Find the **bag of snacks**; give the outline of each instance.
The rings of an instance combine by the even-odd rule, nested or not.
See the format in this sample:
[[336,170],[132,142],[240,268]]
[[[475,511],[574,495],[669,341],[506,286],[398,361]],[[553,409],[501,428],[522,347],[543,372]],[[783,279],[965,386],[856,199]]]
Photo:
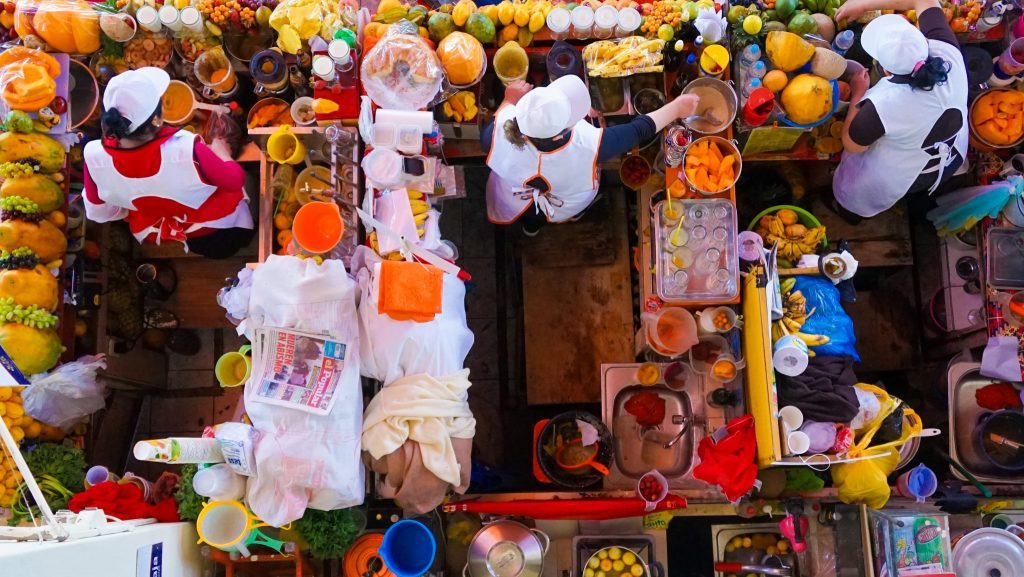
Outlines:
[[662,52],[665,42],[659,39],[647,39],[636,35],[616,40],[603,40],[587,45],[582,52],[589,77],[619,77],[642,73],[661,73],[664,69]]

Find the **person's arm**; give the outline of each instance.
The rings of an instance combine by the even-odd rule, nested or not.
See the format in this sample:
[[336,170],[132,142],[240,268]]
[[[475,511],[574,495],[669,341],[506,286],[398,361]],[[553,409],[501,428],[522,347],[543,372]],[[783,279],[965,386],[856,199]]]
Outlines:
[[128,209],[107,203],[99,198],[98,190],[96,185],[90,175],[87,163],[83,163],[83,200],[87,218],[91,221],[101,223],[120,220],[125,218],[130,213]]
[[955,34],[952,30],[949,23],[946,19],[943,10],[937,7],[932,7],[918,14],[918,25],[923,35],[928,39],[944,42],[953,46],[959,48],[959,44]]
[[699,101],[699,97],[692,94],[683,94],[658,109],[646,115],[653,121],[655,128],[655,132],[659,132],[674,121],[692,115],[696,113]]
[[[853,140],[850,135],[851,128],[856,120],[858,115],[861,102],[863,100],[869,86],[868,70],[864,69],[853,75],[850,81],[851,89],[851,96],[850,103],[843,128],[842,140],[844,147],[844,151],[850,153],[859,153],[867,150],[868,146],[860,144]],[[849,0],[855,2],[859,0]]]
[[245,174],[240,164],[230,158],[230,154],[223,146],[219,146],[216,140],[213,146],[209,146],[197,139],[194,148],[194,155],[198,170],[204,182],[211,185],[228,190],[241,190],[245,183]]
[[913,10],[919,15],[923,14],[927,9],[935,7],[941,8],[940,2],[936,0],[847,0],[836,12],[834,19],[840,25],[857,20],[861,15],[868,11],[881,10],[908,11]]
[[602,163],[627,152],[643,143],[648,142],[657,133],[654,121],[648,115],[633,118],[630,122],[611,127],[605,128],[602,136],[597,158],[597,163]]

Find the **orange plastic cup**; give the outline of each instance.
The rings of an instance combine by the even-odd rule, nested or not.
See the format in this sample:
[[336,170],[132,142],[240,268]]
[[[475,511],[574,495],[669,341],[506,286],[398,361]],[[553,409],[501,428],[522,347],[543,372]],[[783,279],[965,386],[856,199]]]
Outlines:
[[335,247],[341,239],[344,231],[344,223],[342,219],[339,206],[333,202],[314,201],[303,205],[297,212],[293,221],[293,238],[304,251],[314,254],[325,254]]

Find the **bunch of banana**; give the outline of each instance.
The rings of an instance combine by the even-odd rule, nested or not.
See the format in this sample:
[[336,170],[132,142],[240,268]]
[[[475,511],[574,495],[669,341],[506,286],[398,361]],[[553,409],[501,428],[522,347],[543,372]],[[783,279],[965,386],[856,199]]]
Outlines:
[[[407,190],[410,206],[417,229],[417,233],[419,237],[423,237],[425,233],[423,226],[428,217],[431,207],[427,198],[423,193],[411,190]],[[371,248],[380,255],[380,253],[376,229],[368,234],[368,242]],[[391,260],[403,260],[402,255],[397,251],[382,256]]]
[[778,245],[778,257],[793,264],[806,254],[814,254],[825,235],[826,229],[822,226],[809,228],[799,223],[787,224],[784,219],[774,215],[765,215],[759,222],[756,231],[765,241],[766,245]]
[[[829,336],[823,335],[802,333],[802,328],[807,319],[814,313],[815,309],[806,310],[806,297],[798,290],[794,290],[796,278],[790,277],[781,281],[780,286],[784,311],[783,317],[779,320],[773,322],[771,332],[773,344],[785,335],[793,335],[799,338],[810,347],[825,345],[830,341]],[[809,351],[810,356],[814,356],[813,350]]]
[[471,122],[476,118],[478,111],[475,94],[469,91],[459,91],[443,103],[443,111],[446,117],[457,122]]

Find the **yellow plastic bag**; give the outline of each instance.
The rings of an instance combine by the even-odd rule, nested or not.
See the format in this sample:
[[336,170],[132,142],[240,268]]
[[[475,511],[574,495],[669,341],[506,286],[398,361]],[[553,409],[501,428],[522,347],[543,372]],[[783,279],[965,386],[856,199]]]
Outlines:
[[[877,417],[863,428],[858,431],[856,441],[847,453],[849,457],[856,458],[871,454],[879,454],[884,450],[891,449],[898,454],[900,447],[923,430],[923,424],[917,413],[899,399],[891,396],[877,386],[865,384],[857,384],[856,386],[873,393],[878,397],[881,404],[881,409]],[[884,444],[871,446],[871,441],[886,417],[902,404],[903,406],[903,421],[902,434],[900,438]]]
[[874,458],[869,458],[849,463],[836,464],[831,467],[833,482],[841,501],[848,504],[863,504],[875,509],[883,508],[892,494],[887,479],[899,463],[900,457],[898,449],[881,449],[871,448],[861,457],[867,457],[887,450],[887,455]]

